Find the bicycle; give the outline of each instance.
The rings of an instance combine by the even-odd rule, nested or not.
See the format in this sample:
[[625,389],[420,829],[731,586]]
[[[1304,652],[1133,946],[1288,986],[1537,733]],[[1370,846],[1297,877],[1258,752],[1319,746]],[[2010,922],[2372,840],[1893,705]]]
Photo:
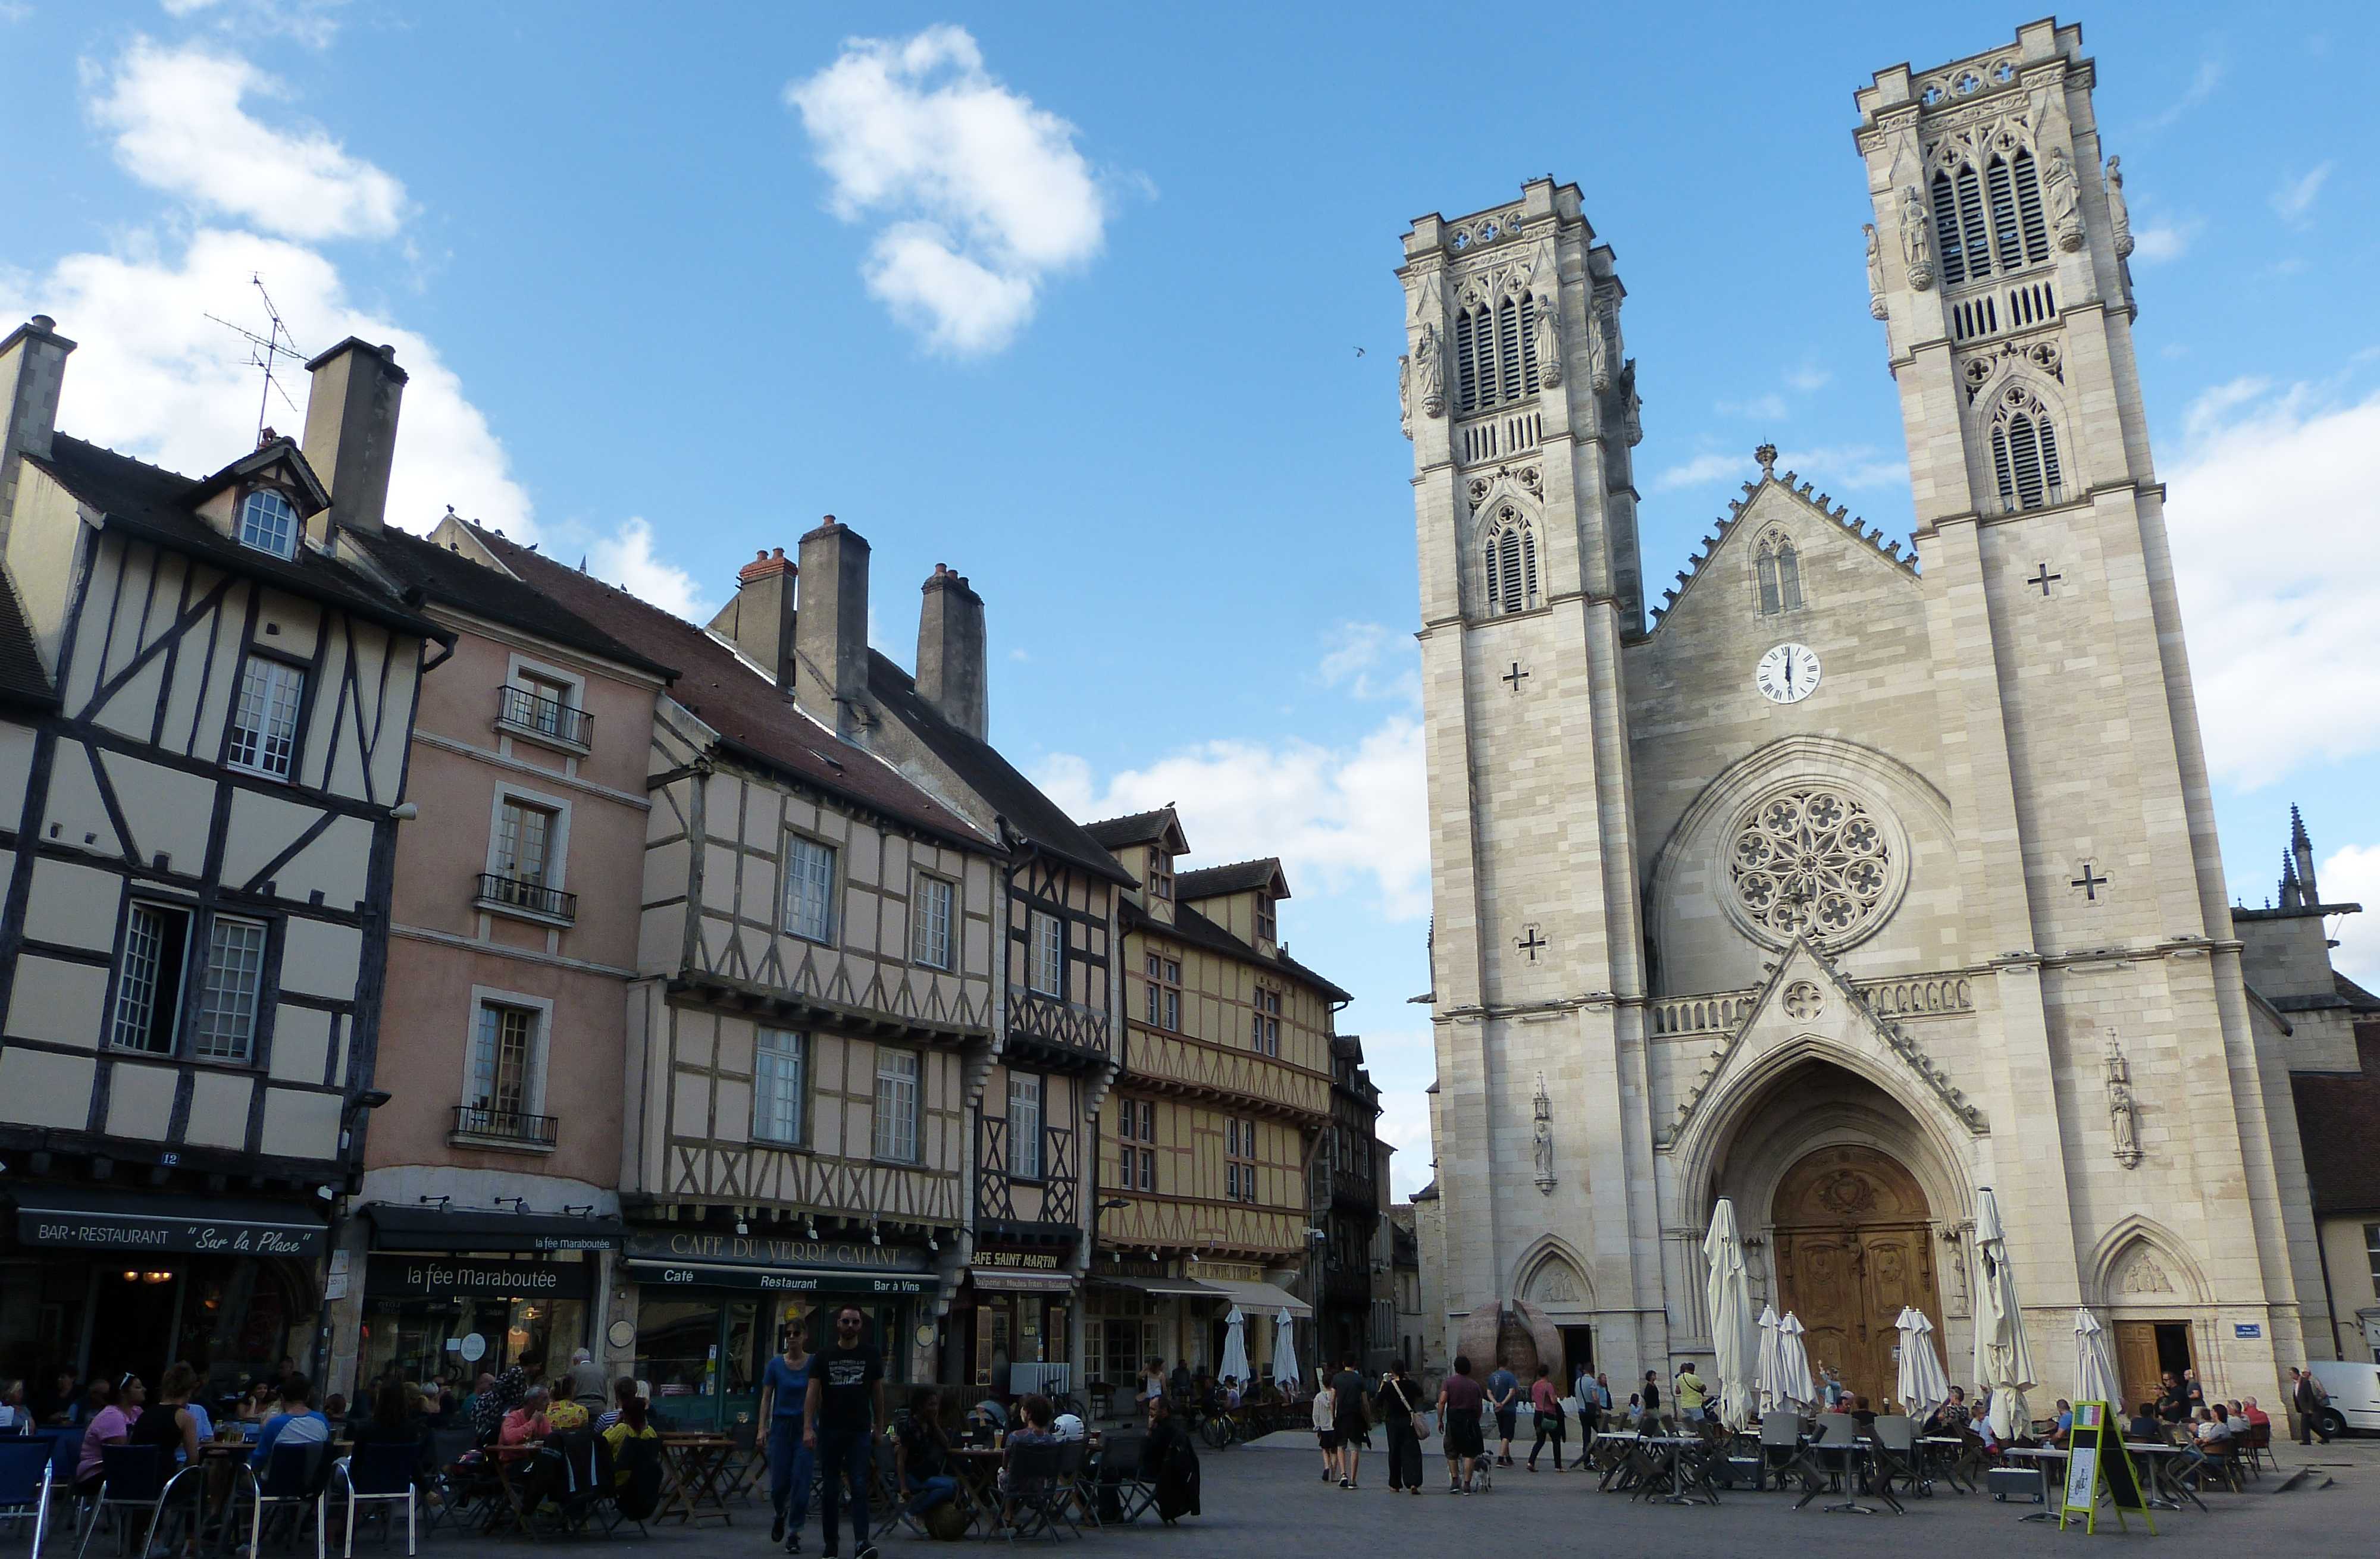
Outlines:
[[1221,1451],[1235,1443],[1256,1438],[1250,1428],[1234,1409],[1222,1409],[1208,1414],[1198,1426],[1198,1432],[1203,1443],[1211,1450]]

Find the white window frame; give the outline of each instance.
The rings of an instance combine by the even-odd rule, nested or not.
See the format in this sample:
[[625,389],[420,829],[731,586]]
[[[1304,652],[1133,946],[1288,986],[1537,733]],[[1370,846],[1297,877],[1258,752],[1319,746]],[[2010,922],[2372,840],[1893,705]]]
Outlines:
[[[948,972],[954,968],[959,914],[958,885],[948,878],[920,870],[914,875],[910,906],[911,923],[911,961],[918,965]],[[936,916],[928,912],[939,894],[941,900],[939,918],[940,949],[935,945]]]
[[[196,905],[169,900],[134,898],[128,906],[122,942],[113,961],[114,997],[104,1017],[104,1047],[129,1053],[239,1067],[255,1065],[258,1035],[266,1010],[263,987],[277,956],[271,920],[260,916],[203,912]],[[164,1011],[162,1043],[152,1034],[149,1044],[128,1044],[121,1038],[130,982],[139,977],[132,967],[137,929],[144,915],[180,917],[183,949],[172,1006]],[[216,980],[222,928],[254,934],[254,962],[245,970],[245,990],[225,1009]],[[209,1048],[201,1049],[201,1025],[227,1015],[230,1025],[208,1040]],[[153,968],[147,979],[150,1009],[154,1012],[155,973]],[[187,1013],[192,1021],[188,1031],[181,1026]],[[196,1009],[191,1007],[195,981]]]
[[[839,848],[831,842],[804,834],[788,831],[781,854],[780,911],[783,933],[824,946],[833,946],[839,917],[836,912],[839,886]],[[825,859],[826,874],[820,914],[822,923],[818,932],[807,931],[795,924],[795,866],[798,854],[805,850],[820,852]]]
[[1027,920],[1027,988],[1035,993],[1064,999],[1067,996],[1065,946],[1067,938],[1064,916],[1038,909],[1029,909]]
[[506,876],[500,868],[504,809],[506,802],[551,812],[553,819],[548,842],[546,875],[537,885],[556,891],[566,891],[571,803],[568,799],[508,784],[498,786],[492,799],[484,872],[492,876]]
[[[272,924],[257,917],[216,913],[206,917],[205,937],[192,937],[192,951],[205,954],[195,969],[201,983],[187,1051],[188,1058],[238,1065],[253,1063],[257,1033],[263,1008],[263,986],[273,953]],[[227,1009],[221,1005],[222,991],[217,987],[218,960],[223,954],[222,934],[227,927],[253,936],[253,963],[244,968],[245,992],[233,992],[235,999]],[[212,1035],[206,1033],[211,1021],[226,1025]],[[193,965],[186,961],[184,977],[186,990]]]
[[[505,686],[523,691],[532,691],[528,684],[531,679],[563,687],[566,695],[559,701],[565,708],[585,712],[586,677],[569,669],[514,653],[507,659]],[[547,731],[533,722],[525,723],[506,721],[504,729],[511,734],[556,744],[575,754],[588,745],[559,731]]]
[[[242,495],[234,515],[234,539],[245,548],[286,560],[296,557],[305,521],[285,493],[266,485],[249,489]],[[248,518],[250,504],[260,498],[267,498],[277,502],[285,513],[288,524],[285,547],[269,546],[249,538]]]
[[1039,1180],[1045,1178],[1044,1122],[1046,1118],[1047,1081],[1042,1075],[1011,1070],[1008,1076],[1007,1117],[1010,1141],[1010,1174],[1014,1178]]
[[[920,1052],[881,1047],[877,1050],[873,1116],[871,1130],[873,1156],[881,1161],[905,1164],[921,1163],[924,1070]],[[905,1085],[908,1094],[905,1118],[896,1108],[898,1090]],[[895,1096],[888,1100],[888,1083],[895,1092]]]
[[538,1018],[531,1051],[529,1083],[520,1114],[544,1117],[553,1012],[552,999],[514,990],[475,985],[471,987],[466,1019],[458,1100],[465,1107],[480,1108],[473,1096],[476,1075],[476,1058],[483,1009],[491,1005],[536,1010]]
[[[810,1045],[807,1033],[763,1026],[756,1032],[752,1082],[751,1139],[757,1142],[798,1146],[807,1141]],[[762,1055],[790,1057],[794,1082],[790,1126],[771,1118],[764,1130]],[[783,1043],[770,1044],[771,1038]]]
[[[115,999],[107,1021],[106,1047],[140,1055],[174,1056],[177,1043],[182,993],[186,991],[191,948],[196,943],[195,928],[202,918],[194,906],[170,901],[134,899],[128,909],[122,943],[114,961]],[[151,1033],[148,1043],[130,1043],[122,1038],[126,1019],[125,1005],[131,984],[140,979],[148,994],[142,1005],[153,1012],[158,964],[164,943],[163,934],[145,956],[151,966],[143,976],[130,963],[136,952],[134,939],[144,912],[163,922],[164,915],[181,915],[182,973],[174,1006],[164,1014],[165,1029],[163,1045]]]
[[[287,783],[293,780],[304,751],[308,670],[251,648],[244,655],[226,727],[225,752],[226,767]],[[295,700],[288,716],[286,765],[276,769],[268,760],[269,724],[283,678],[295,686]],[[243,711],[249,701],[251,675],[261,675],[263,681],[254,735],[254,758],[236,756],[241,743]]]

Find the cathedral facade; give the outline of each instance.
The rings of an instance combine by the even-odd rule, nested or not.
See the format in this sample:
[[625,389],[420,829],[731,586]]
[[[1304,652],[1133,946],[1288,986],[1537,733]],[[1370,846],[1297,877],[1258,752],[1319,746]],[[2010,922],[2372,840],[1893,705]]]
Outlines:
[[2228,907],[2134,349],[2121,167],[2101,144],[2080,28],[2039,22],[2005,45],[1925,73],[1896,66],[1857,92],[1856,147],[1875,204],[1865,253],[1872,313],[1900,395],[1917,526],[1907,555],[1760,451],[1743,496],[1658,601],[1643,589],[1631,453],[1641,435],[1616,257],[1588,224],[1576,187],[1538,180],[1488,211],[1418,220],[1404,239],[1404,421],[1414,446],[1432,845],[1437,1264],[1446,1351],[1591,1360],[1618,1383],[1709,1351],[1700,1245],[1717,1198],[1731,1198],[1752,1254],[1756,1299],[1800,1313],[1813,1355],[1861,1391],[1893,1396],[1894,1315],[1913,1304],[1935,1320],[1954,1381],[1971,1373],[1974,1213],[1986,1186],[2001,1208],[2044,1392],[2071,1395],[2074,1310],[2088,1305],[2114,1335],[2128,1396],[2185,1363],[2226,1393],[2277,1393],[2277,1374],[2330,1333],[2291,1096],[2286,1021],[2249,991]]

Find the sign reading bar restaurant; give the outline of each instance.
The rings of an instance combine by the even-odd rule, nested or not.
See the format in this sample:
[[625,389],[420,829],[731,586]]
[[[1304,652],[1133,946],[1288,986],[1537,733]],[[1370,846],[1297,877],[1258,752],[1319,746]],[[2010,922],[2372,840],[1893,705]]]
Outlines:
[[440,1299],[474,1297],[583,1299],[591,1292],[592,1263],[525,1262],[427,1256],[372,1254],[367,1263],[367,1293],[373,1299],[405,1298]]
[[146,1211],[147,1202],[124,1198],[130,1209],[44,1207],[19,1202],[17,1235],[23,1243],[36,1246],[114,1250],[128,1252],[194,1253],[305,1258],[318,1255],[323,1250],[325,1230],[322,1225],[252,1216],[211,1217],[203,1202],[177,1214]]
[[855,1275],[868,1272],[921,1273],[931,1271],[927,1251],[913,1247],[874,1244],[866,1240],[812,1240],[755,1235],[736,1236],[694,1231],[632,1229],[625,1235],[625,1254],[639,1263],[718,1264],[774,1268],[853,1269]]

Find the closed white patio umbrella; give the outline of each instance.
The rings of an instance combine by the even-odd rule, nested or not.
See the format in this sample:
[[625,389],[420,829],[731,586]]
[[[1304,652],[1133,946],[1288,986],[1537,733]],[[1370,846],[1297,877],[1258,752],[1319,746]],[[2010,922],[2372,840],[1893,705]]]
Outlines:
[[1794,1312],[1789,1311],[1779,1322],[1779,1388],[1780,1404],[1806,1413],[1817,1402],[1820,1394],[1810,1366],[1804,1336],[1806,1329]]
[[1227,1329],[1219,1378],[1232,1378],[1245,1386],[1249,1378],[1248,1357],[1245,1341],[1245,1316],[1236,1304],[1229,1311],[1226,1318]]
[[1939,1405],[1948,1400],[1949,1389],[1947,1369],[1935,1346],[1936,1330],[1924,1311],[1906,1306],[1895,1322],[1900,1335],[1897,1390],[1903,1410],[1921,1424]]
[[1731,1431],[1743,1428],[1755,1417],[1760,1336],[1751,1301],[1750,1283],[1731,1200],[1722,1197],[1717,1203],[1703,1248],[1708,1266],[1706,1294],[1712,1340],[1721,1421]]
[[1975,1371],[1979,1383],[1991,1390],[1989,1420],[1995,1437],[2005,1445],[2029,1420],[2022,1395],[2037,1385],[2004,1228],[1993,1191],[1987,1187],[1979,1190],[1976,1227]]
[[1294,1341],[1294,1319],[1291,1311],[1282,1307],[1276,1312],[1272,1370],[1276,1384],[1285,1392],[1293,1389],[1301,1378]]
[[1760,1333],[1758,1361],[1756,1371],[1761,1409],[1765,1412],[1780,1407],[1779,1372],[1782,1357],[1779,1346],[1779,1318],[1772,1304],[1765,1303],[1758,1318]]
[[2120,1407],[2120,1386],[2107,1352],[2104,1330],[2090,1309],[2077,1308],[2074,1323],[2077,1372],[2074,1401],[2103,1401]]

